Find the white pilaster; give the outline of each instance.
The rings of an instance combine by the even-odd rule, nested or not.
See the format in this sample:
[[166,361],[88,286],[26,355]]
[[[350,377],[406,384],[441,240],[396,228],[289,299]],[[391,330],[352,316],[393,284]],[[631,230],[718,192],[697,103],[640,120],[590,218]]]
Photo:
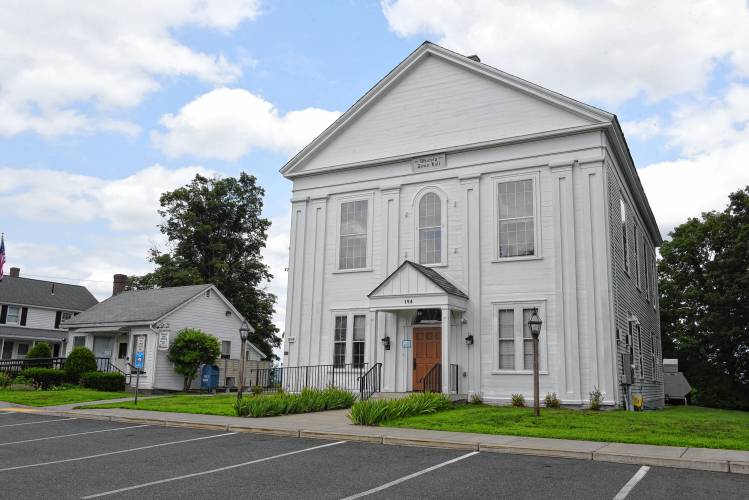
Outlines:
[[441,321],[442,325],[441,338],[441,363],[442,393],[449,394],[449,367],[450,359],[449,355],[450,335],[450,309],[447,307],[441,307]]

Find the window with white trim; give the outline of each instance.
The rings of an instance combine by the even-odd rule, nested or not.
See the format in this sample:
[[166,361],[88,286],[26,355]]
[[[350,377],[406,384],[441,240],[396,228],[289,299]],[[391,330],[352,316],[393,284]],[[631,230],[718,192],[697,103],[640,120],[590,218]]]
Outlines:
[[26,356],[30,348],[30,344],[28,343],[19,343],[17,347],[17,356]]
[[651,377],[652,380],[658,380],[657,374],[656,363],[657,356],[656,358],[656,350],[655,333],[651,332]]
[[339,269],[343,270],[367,268],[368,241],[369,199],[360,199],[351,201],[345,201],[340,204],[339,261]]
[[222,341],[221,344],[221,358],[224,359],[230,359],[231,349],[231,341]]
[[634,263],[635,267],[634,271],[636,287],[641,288],[640,271],[640,262],[639,255],[638,236],[637,227],[635,224],[633,227],[634,259]]
[[638,356],[639,374],[640,378],[644,378],[643,363],[642,337],[640,323],[636,324],[636,329],[638,344]]
[[363,315],[354,315],[353,320],[352,349],[352,365],[355,367],[360,367],[364,366],[365,358],[365,323],[366,317]]
[[418,206],[418,227],[419,263],[424,264],[436,264],[442,262],[442,242],[443,238],[442,229],[442,200],[435,192],[428,192],[420,198]]
[[629,272],[628,244],[627,239],[627,212],[625,200],[621,199],[620,200],[621,231],[622,244],[623,250],[623,263],[625,271]]
[[521,179],[523,180],[506,181],[497,183],[497,214],[498,258],[503,258],[527,256],[532,256],[536,254],[535,241],[535,215],[533,179]]
[[645,294],[646,300],[649,300],[650,296],[650,260],[647,243],[644,243],[643,246],[644,263],[643,270],[644,274],[644,278]]
[[[533,366],[533,339],[528,322],[536,310],[540,316],[544,315],[540,305],[529,303],[510,303],[495,306],[496,355],[495,366],[498,371],[532,372]],[[540,369],[543,370],[545,365],[541,350],[541,338],[539,344],[539,361]]]
[[[20,320],[20,314],[21,308],[17,306],[8,306],[7,310],[6,321],[7,324],[18,324]],[[19,344],[20,349],[21,344]]]
[[334,339],[334,357],[333,362],[334,366],[344,366],[346,363],[346,344],[347,322],[347,316],[335,316]]
[[73,346],[74,348],[79,347],[85,347],[86,341],[86,336],[74,336],[73,339]]

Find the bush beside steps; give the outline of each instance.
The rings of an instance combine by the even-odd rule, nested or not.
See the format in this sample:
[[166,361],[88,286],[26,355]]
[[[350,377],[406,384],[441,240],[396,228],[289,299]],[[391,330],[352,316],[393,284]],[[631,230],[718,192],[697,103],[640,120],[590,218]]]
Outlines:
[[94,389],[99,391],[116,392],[121,392],[125,390],[125,377],[123,374],[115,372],[109,372],[91,371],[82,374],[80,377],[80,385],[84,387]]
[[445,394],[425,392],[427,393],[415,393],[400,399],[358,401],[352,406],[349,417],[354,424],[363,425],[377,425],[384,421],[404,417],[432,413],[450,408],[452,403],[449,397]]

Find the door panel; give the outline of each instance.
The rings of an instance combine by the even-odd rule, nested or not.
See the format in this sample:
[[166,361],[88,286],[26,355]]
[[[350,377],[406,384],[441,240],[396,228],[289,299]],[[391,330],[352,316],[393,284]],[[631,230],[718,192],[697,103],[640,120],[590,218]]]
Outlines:
[[421,380],[435,364],[441,362],[441,328],[428,327],[430,328],[413,328],[413,391],[424,391],[424,382]]

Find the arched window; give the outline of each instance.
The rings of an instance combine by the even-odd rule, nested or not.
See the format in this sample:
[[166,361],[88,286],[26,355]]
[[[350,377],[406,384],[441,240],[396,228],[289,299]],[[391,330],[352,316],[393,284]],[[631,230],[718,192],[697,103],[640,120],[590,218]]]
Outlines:
[[434,264],[442,262],[442,202],[439,196],[434,193],[430,192],[422,196],[419,202],[418,211],[418,230],[419,252],[419,263],[424,264]]

